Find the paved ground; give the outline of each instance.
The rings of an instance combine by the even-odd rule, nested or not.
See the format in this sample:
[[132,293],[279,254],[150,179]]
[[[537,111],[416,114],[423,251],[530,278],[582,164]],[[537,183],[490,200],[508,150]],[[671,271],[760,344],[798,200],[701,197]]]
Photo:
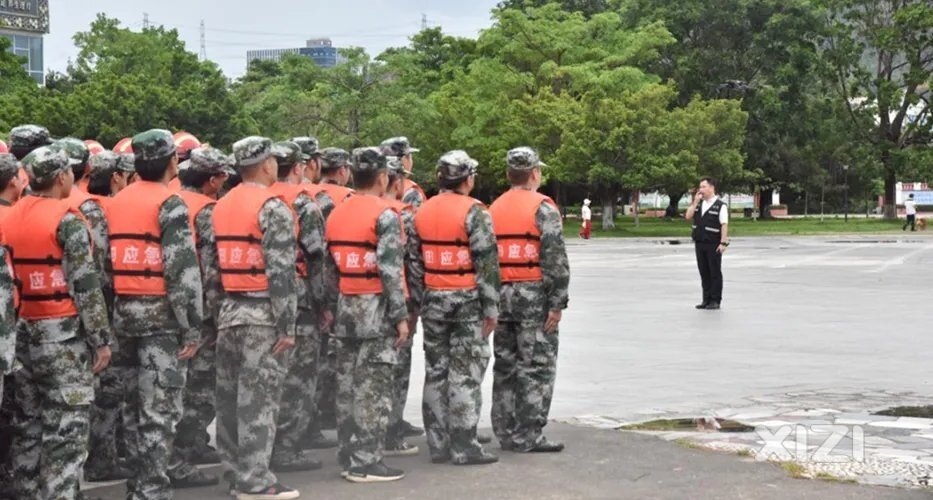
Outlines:
[[[701,414],[742,403],[747,397],[810,390],[848,393],[877,390],[932,396],[928,338],[930,273],[928,269],[933,260],[933,238],[894,236],[879,237],[784,238],[736,239],[725,260],[725,303],[722,312],[694,311],[700,293],[692,246],[633,240],[572,241],[569,245],[573,275],[570,306],[561,329],[560,366],[552,417],[562,419],[607,417],[616,422],[648,419],[657,414]],[[635,496],[694,497],[710,484],[729,488],[709,497],[781,498],[798,495],[782,488],[801,488],[802,494],[838,487],[817,482],[779,481],[782,473],[762,464],[744,464],[734,456],[699,455],[656,440],[564,427],[554,433],[574,442],[571,453],[553,458],[512,457],[500,467],[474,470],[434,468],[419,464],[407,482],[377,490],[399,498],[436,498],[430,491],[457,492],[480,485],[482,497],[602,498]],[[416,353],[407,418],[418,423],[424,358]],[[355,498],[362,490],[342,488],[321,498]],[[491,372],[485,386],[484,425],[488,425]],[[866,497],[910,494],[874,488]],[[520,486],[503,490],[504,480],[516,480]],[[545,493],[555,484],[561,494]]]

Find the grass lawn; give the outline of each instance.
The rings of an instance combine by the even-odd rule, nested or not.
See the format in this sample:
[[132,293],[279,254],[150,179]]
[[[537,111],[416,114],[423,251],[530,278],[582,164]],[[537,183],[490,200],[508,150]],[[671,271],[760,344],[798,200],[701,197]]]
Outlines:
[[[834,218],[828,217],[822,222],[816,217],[775,220],[754,220],[734,217],[730,223],[730,236],[809,235],[852,233],[900,233],[904,221],[888,221],[881,219],[852,218],[846,223],[842,217]],[[666,237],[689,238],[691,233],[690,223],[685,220],[667,220],[659,218],[641,218],[640,226],[636,228],[632,217],[618,217],[616,221],[616,229],[602,230],[601,220],[596,220],[594,224],[593,237]],[[580,219],[565,220],[565,236],[570,237],[577,237],[580,225]]]

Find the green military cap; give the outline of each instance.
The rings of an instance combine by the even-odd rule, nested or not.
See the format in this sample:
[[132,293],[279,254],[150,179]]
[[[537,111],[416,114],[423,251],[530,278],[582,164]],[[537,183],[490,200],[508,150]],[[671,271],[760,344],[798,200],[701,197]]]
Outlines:
[[[9,153],[0,153],[0,175],[8,174],[11,172],[16,173],[19,168],[19,163],[15,156]],[[4,188],[0,185],[0,189]]]
[[256,165],[268,159],[272,154],[272,141],[268,138],[256,136],[251,136],[236,142],[233,146],[233,152],[236,163],[236,168],[240,169]]
[[169,158],[176,153],[176,148],[173,136],[168,130],[160,129],[152,129],[136,135],[132,138],[132,149],[134,153],[136,161],[149,161]]
[[31,181],[42,183],[52,178],[59,173],[70,169],[69,157],[62,149],[49,146],[43,146],[35,150],[26,156],[22,161]]
[[350,162],[350,154],[345,150],[338,148],[329,147],[324,149],[321,153],[322,159],[322,170],[329,170],[336,169],[342,166],[348,166]]
[[301,149],[303,160],[307,161],[316,156],[321,156],[320,144],[317,138],[308,136],[296,137],[289,139],[289,141],[297,144]]
[[117,172],[122,172],[131,173],[135,172],[134,164],[130,164],[124,161],[120,154],[115,153],[111,151],[104,151],[90,157],[89,163],[90,165],[89,179],[91,183],[98,179],[102,179],[109,180],[112,175]]
[[90,153],[88,147],[82,140],[70,137],[66,137],[53,142],[51,147],[59,148],[67,154],[71,167],[86,165],[90,157]]
[[387,169],[390,176],[391,177],[403,176],[405,173],[404,167],[401,161],[398,157],[386,157],[387,161]]
[[188,168],[195,172],[203,173],[211,175],[220,175],[224,174],[231,175],[235,174],[235,170],[232,167],[233,163],[233,159],[218,149],[211,147],[200,147],[191,151],[190,159],[186,162]]
[[10,133],[10,148],[18,147],[23,148],[44,146],[52,143],[48,129],[44,127],[36,125],[22,125],[12,129]]
[[299,145],[291,141],[284,141],[273,144],[272,149],[272,155],[276,158],[277,164],[281,167],[290,167],[295,165],[304,161],[302,151]]
[[387,167],[386,157],[381,153],[380,148],[374,147],[358,148],[353,150],[353,161],[350,166],[352,172],[356,173],[359,172],[385,170]]
[[463,180],[476,173],[478,162],[470,157],[465,151],[459,150],[454,150],[444,154],[438,161],[436,169],[439,177],[443,179],[452,181]]
[[530,170],[537,168],[547,167],[547,165],[541,161],[536,151],[528,147],[520,147],[510,150],[507,154],[507,159],[508,168],[514,170]]
[[415,152],[419,152],[421,150],[411,147],[408,138],[403,136],[398,137],[393,137],[382,142],[380,147],[384,156],[392,156],[401,157]]

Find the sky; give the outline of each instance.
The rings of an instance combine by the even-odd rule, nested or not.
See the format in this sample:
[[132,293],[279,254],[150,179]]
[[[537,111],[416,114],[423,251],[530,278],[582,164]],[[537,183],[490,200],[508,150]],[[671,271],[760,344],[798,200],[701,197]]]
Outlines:
[[387,47],[408,45],[408,37],[420,30],[423,14],[430,27],[441,26],[447,34],[474,38],[480,30],[490,25],[490,11],[498,0],[339,0],[335,1],[255,0],[162,0],[157,2],[133,0],[50,0],[51,27],[44,46],[46,71],[65,71],[68,61],[78,54],[71,39],[75,32],[86,31],[98,12],[119,19],[124,27],[140,30],[146,13],[151,24],[176,28],[190,51],[198,53],[200,49],[200,21],[205,21],[207,58],[218,64],[227,76],[235,78],[246,72],[246,50],[303,47],[307,39],[330,37],[336,47],[360,46],[375,57]]

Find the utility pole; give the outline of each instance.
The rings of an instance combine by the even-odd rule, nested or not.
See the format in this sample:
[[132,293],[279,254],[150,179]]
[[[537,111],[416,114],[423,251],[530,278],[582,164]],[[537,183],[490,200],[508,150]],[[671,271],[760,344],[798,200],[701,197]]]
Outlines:
[[148,13],[144,13],[143,16],[143,28],[144,30],[149,29],[150,26],[149,17]]
[[199,57],[201,61],[207,61],[206,44],[206,34],[205,21],[202,19],[200,23],[200,52]]

